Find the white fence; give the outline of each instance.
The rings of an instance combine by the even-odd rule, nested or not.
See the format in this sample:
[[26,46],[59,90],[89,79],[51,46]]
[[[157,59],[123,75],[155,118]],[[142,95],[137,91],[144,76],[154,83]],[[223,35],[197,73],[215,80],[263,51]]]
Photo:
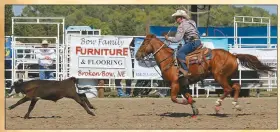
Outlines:
[[[19,79],[17,78],[21,78],[24,80],[31,80],[35,78],[28,78],[29,74],[39,74],[40,69],[34,69],[26,68],[26,64],[29,66],[38,62],[33,51],[39,48],[35,47],[39,44],[29,43],[15,44],[17,38],[49,38],[47,37],[30,37],[18,36],[14,35],[13,38],[12,48],[13,57],[9,60],[12,60],[12,69],[4,69],[7,71],[12,71],[12,78],[5,78],[6,81],[13,81]],[[60,80],[69,77],[69,65],[71,64],[70,55],[70,46],[64,40],[64,34],[62,37],[62,44],[59,40],[61,36],[59,34],[59,25],[62,24],[63,30],[64,33],[64,18],[54,18],[57,19],[61,19],[63,22],[40,22],[41,19],[52,19],[50,18],[34,18],[28,18],[36,20],[36,22],[22,22],[12,23],[15,24],[58,24],[58,35],[50,38],[56,39],[56,43],[52,45],[56,52],[57,58],[56,63],[56,67],[54,71],[56,75],[56,80]],[[236,36],[236,33],[235,36],[217,37],[201,37],[204,38],[230,38],[234,39],[235,44],[229,44],[228,47],[229,51],[236,49],[269,49],[277,51],[277,44],[270,44],[270,38],[278,38],[275,36],[269,37],[263,36],[252,36],[248,37]],[[262,75],[258,78],[241,78],[245,71],[251,71],[247,69],[240,68],[239,73],[239,78],[235,78],[232,80],[238,80],[240,84],[250,84],[252,85],[243,85],[242,89],[271,89],[277,87],[277,71],[271,75]],[[212,89],[221,89],[221,87],[215,85],[214,79],[205,79],[206,84],[204,85],[207,87],[201,87],[200,83],[191,86],[192,91],[194,96],[194,87],[196,87],[197,93],[198,98],[198,90],[203,89],[207,90],[208,95]],[[242,41],[244,39],[254,39],[257,38],[265,38],[269,39],[269,46],[266,44],[243,44]],[[274,66],[276,71],[277,63],[277,57],[275,54],[275,57],[269,58],[263,58],[263,62],[270,65]],[[128,88],[138,88],[167,89],[171,89],[168,87],[158,87],[151,85],[150,87],[136,87],[132,85],[132,87],[125,87]],[[107,87],[115,87],[115,85],[111,82],[115,79],[109,79],[109,83]],[[262,86],[255,85],[253,86],[252,81],[258,81],[257,83]],[[17,69],[19,64],[23,64],[23,69]],[[143,36],[126,36],[129,37],[145,37]],[[23,53],[18,53],[17,54],[18,50],[23,50]],[[152,85],[155,80],[149,79]],[[131,59],[135,60],[133,53]],[[65,40],[68,41],[67,34]],[[27,54],[25,50],[30,50]],[[276,60],[276,61],[268,62],[271,60]],[[21,77],[17,74],[19,73],[22,75]],[[263,48],[264,46],[268,46],[267,48]],[[20,55],[24,57],[16,57]],[[132,68],[133,72],[136,68]],[[131,78],[131,80],[135,80],[135,78]],[[26,56],[31,56],[27,59]],[[14,19],[20,19],[19,17]],[[135,47],[129,47],[133,49]],[[144,78],[140,80],[145,80]]]
[[[37,73],[40,71],[37,69],[31,69],[33,70],[26,69],[24,65],[29,64],[36,64],[37,62],[36,58],[34,56],[34,49],[39,49],[34,46],[34,44],[32,47],[30,43],[28,47],[26,42],[26,45],[20,44],[21,47],[14,47],[12,52],[15,60],[16,64],[14,64],[14,68],[18,66],[18,64],[23,64],[23,68],[22,70],[16,69],[6,69],[6,71],[9,71],[14,70],[14,72],[20,72],[18,71],[25,72],[24,76],[25,74],[26,76],[22,79],[27,80],[31,80],[27,78],[28,73]],[[275,73],[272,78],[270,75],[267,75],[267,77],[256,78],[244,79],[241,77],[243,73],[241,72],[246,71],[247,71],[250,69],[240,69],[239,72],[241,76],[238,78],[232,79],[234,80],[238,80],[239,82],[249,80],[247,81],[254,80],[266,81],[271,82],[263,85],[269,87],[262,87],[265,88],[270,88],[278,86],[276,84],[277,76]],[[275,48],[258,48],[258,46],[264,46],[262,45],[257,44],[255,45],[251,44],[248,46],[253,46],[256,48],[249,48],[253,50],[262,49],[270,49],[277,50],[277,45],[271,45]],[[267,60],[272,59],[272,60],[276,60],[276,62],[269,62],[271,63],[275,66],[277,65],[277,58],[266,58]],[[229,50],[230,50],[237,49],[230,45],[228,46]],[[57,51],[59,51],[59,47],[57,45],[54,49]],[[69,60],[70,58],[70,56],[64,55],[66,56],[65,60]],[[56,73],[60,72],[59,71],[58,66],[55,70]],[[23,50],[23,53],[17,53],[18,50]],[[57,52],[57,57],[61,56],[61,53]],[[56,65],[62,65],[62,63],[61,62],[57,62]],[[212,79],[207,79],[204,81],[215,81]],[[32,52],[26,53],[25,53],[25,50],[29,50]],[[151,86],[147,88],[158,88],[160,87],[156,87]],[[31,57],[29,58],[25,58],[27,55],[31,55]],[[21,58],[15,57],[18,56],[20,55],[24,56]],[[69,65],[70,63],[69,61],[68,63],[64,65]],[[131,59],[135,59],[133,56]],[[107,86],[109,87],[113,86],[111,85]],[[242,46],[243,46],[243,44],[239,44]],[[69,69],[66,70],[69,72]],[[12,80],[10,79],[5,79],[8,80]],[[141,88],[145,88],[143,87],[138,87]],[[210,38],[214,38],[216,37],[212,37]],[[67,47],[68,49],[71,47]],[[247,45],[245,44],[244,44],[245,46]],[[67,50],[66,53],[68,53]],[[135,47],[130,47],[133,48]]]

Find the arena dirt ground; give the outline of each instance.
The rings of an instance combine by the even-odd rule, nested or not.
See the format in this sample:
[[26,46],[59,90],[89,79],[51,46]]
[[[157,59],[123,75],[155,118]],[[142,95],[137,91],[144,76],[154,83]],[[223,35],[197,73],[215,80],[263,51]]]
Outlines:
[[[218,116],[214,114],[214,110],[213,108],[216,98],[200,98],[196,99],[200,114],[195,120],[191,118],[192,111],[190,105],[181,105],[173,103],[169,98],[99,98],[89,99],[91,103],[97,107],[96,114],[94,117],[87,114],[83,108],[73,100],[67,99],[62,99],[55,103],[49,101],[39,100],[31,114],[31,119],[23,119],[23,117],[27,111],[30,102],[23,104],[12,110],[6,110],[6,130],[25,129],[107,129],[277,129],[277,120],[278,115],[277,106],[278,102],[276,97],[267,97],[265,98],[240,98],[239,101],[243,109],[242,111],[234,111],[232,108],[232,98],[227,98],[223,103],[222,114]],[[6,108],[20,99],[19,98],[10,98],[6,100]]]

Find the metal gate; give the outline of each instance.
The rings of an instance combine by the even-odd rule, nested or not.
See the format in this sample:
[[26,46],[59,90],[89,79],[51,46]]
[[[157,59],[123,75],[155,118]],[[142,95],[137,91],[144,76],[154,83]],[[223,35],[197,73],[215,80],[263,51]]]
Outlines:
[[[6,81],[11,81],[11,84],[19,79],[28,80],[36,79],[37,78],[36,74],[39,74],[39,71],[53,71],[55,75],[55,80],[59,80],[63,79],[64,65],[64,27],[65,17],[12,17],[12,35],[11,50],[12,54],[11,61],[11,79],[6,79]],[[38,60],[36,56],[35,50],[39,50],[44,48],[41,48],[41,43],[43,39],[50,41],[49,48],[55,50],[56,56],[53,69],[47,70],[39,70]],[[34,24],[47,25],[56,25],[57,34],[50,36],[32,36],[25,34],[20,36],[15,30],[15,25],[36,25]],[[38,32],[35,29],[34,32]]]

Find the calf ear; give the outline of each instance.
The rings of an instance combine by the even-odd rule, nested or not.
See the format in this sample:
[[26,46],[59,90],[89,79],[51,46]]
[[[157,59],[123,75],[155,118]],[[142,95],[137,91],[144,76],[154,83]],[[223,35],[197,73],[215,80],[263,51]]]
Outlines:
[[18,79],[20,80],[15,81],[13,85],[16,86],[21,85],[19,84],[23,83],[23,79]]
[[23,79],[19,79],[18,82],[19,83],[23,83]]

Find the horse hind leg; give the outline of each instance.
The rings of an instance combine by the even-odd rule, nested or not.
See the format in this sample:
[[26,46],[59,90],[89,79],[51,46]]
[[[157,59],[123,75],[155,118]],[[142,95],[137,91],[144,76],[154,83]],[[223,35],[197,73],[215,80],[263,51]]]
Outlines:
[[229,83],[227,77],[225,77],[221,75],[220,76],[216,76],[215,79],[215,80],[220,84],[224,91],[224,93],[220,98],[219,97],[215,103],[215,108],[217,114],[220,110],[220,108],[222,104],[222,102],[228,95],[232,90],[232,88]]
[[234,92],[234,99],[232,103],[233,104],[235,109],[241,111],[241,108],[238,102],[238,99],[241,87],[239,83],[234,83],[232,86],[232,87],[235,91]]

